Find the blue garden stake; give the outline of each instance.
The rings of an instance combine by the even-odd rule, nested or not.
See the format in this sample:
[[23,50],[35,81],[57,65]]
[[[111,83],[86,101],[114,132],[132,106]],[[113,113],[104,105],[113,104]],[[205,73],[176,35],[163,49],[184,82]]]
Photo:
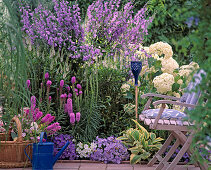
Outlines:
[[[41,132],[40,141],[39,143],[33,143],[33,146],[32,161],[31,158],[26,154],[25,147],[24,151],[26,155],[32,163],[32,169],[35,170],[53,170],[53,167],[55,163],[69,144],[69,140],[57,154],[56,156],[53,156],[54,147],[54,143],[50,142],[43,142],[43,136],[47,141],[47,135],[45,132]],[[30,145],[30,144],[26,146],[26,147]]]
[[142,62],[140,61],[131,61],[131,70],[134,76],[135,80],[135,108],[136,120],[138,120],[138,77],[142,69]]

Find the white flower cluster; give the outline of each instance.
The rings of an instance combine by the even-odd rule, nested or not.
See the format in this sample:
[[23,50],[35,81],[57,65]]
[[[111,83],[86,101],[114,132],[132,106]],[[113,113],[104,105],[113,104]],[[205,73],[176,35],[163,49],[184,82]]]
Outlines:
[[177,60],[174,60],[172,57],[168,59],[164,59],[161,61],[162,67],[161,69],[163,73],[166,73],[173,74],[173,72],[174,70],[179,68],[179,64],[175,61]]
[[96,150],[97,146],[98,145],[93,142],[90,144],[84,144],[80,142],[79,142],[76,147],[78,148],[76,148],[76,152],[77,152],[79,157],[82,158],[89,158],[92,152],[93,154],[94,150]]
[[126,83],[122,85],[121,88],[121,92],[124,93],[125,93],[130,90],[130,85]]
[[159,56],[163,54],[164,54],[164,59],[168,59],[172,57],[173,55],[172,47],[167,43],[161,42],[157,42],[157,43],[150,45],[149,50],[150,53],[153,54],[157,54]]
[[174,76],[168,73],[164,73],[160,75],[155,77],[153,81],[154,86],[157,90],[157,92],[162,93],[166,93],[170,91],[172,91],[172,86],[174,83]]

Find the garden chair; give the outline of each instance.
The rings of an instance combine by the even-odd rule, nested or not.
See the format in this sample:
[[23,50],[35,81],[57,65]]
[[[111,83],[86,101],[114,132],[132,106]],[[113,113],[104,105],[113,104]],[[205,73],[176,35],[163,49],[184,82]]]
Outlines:
[[[194,124],[188,121],[181,121],[188,116],[184,113],[176,110],[170,109],[165,109],[166,104],[179,105],[181,108],[184,107],[189,110],[194,109],[200,96],[200,92],[193,92],[194,88],[200,83],[202,78],[201,75],[206,73],[202,70],[201,70],[194,76],[195,82],[190,82],[186,89],[186,93],[180,98],[164,95],[150,93],[142,95],[141,98],[149,98],[142,112],[143,113],[139,115],[139,119],[144,122],[144,124],[149,126],[150,129],[161,130],[166,130],[171,132],[169,136],[159,151],[153,157],[148,164],[148,166],[152,166],[158,161],[159,163],[155,170],[166,169],[171,170],[175,167],[180,160],[186,151],[190,156],[191,154],[190,146],[194,132],[190,127]],[[149,109],[150,105],[152,102],[153,97],[157,97],[167,99],[169,100],[160,100],[153,102],[154,106],[161,104],[161,107],[158,109]],[[179,145],[183,146],[182,147],[176,156],[170,164],[168,161],[172,156]],[[171,142],[176,140],[173,145],[164,158],[162,156]],[[201,169],[207,169],[206,165],[199,165]],[[193,91],[189,93],[188,91]]]

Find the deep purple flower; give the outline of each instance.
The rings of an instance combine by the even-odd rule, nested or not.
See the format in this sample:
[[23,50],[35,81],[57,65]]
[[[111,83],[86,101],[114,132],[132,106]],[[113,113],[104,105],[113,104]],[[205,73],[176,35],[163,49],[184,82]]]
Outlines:
[[27,80],[26,83],[28,90],[30,86],[30,80]]
[[45,74],[45,79],[48,80],[49,78],[49,73],[47,71]]
[[64,84],[64,80],[61,80],[60,83],[60,87],[63,88]]
[[75,76],[71,78],[71,83],[74,84],[75,84],[76,81],[76,77]]

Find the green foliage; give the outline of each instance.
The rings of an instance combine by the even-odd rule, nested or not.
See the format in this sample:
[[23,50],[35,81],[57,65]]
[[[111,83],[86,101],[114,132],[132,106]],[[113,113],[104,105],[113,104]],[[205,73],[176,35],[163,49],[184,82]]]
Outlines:
[[117,139],[122,140],[122,142],[125,146],[129,147],[129,149],[131,152],[130,158],[130,162],[131,164],[135,164],[141,161],[141,160],[145,160],[149,158],[153,152],[158,150],[163,145],[159,142],[163,140],[163,139],[159,137],[157,139],[156,136],[154,133],[150,133],[142,126],[135,120],[132,119],[135,123],[138,128],[135,129],[131,128],[123,132],[123,136],[118,137]]

